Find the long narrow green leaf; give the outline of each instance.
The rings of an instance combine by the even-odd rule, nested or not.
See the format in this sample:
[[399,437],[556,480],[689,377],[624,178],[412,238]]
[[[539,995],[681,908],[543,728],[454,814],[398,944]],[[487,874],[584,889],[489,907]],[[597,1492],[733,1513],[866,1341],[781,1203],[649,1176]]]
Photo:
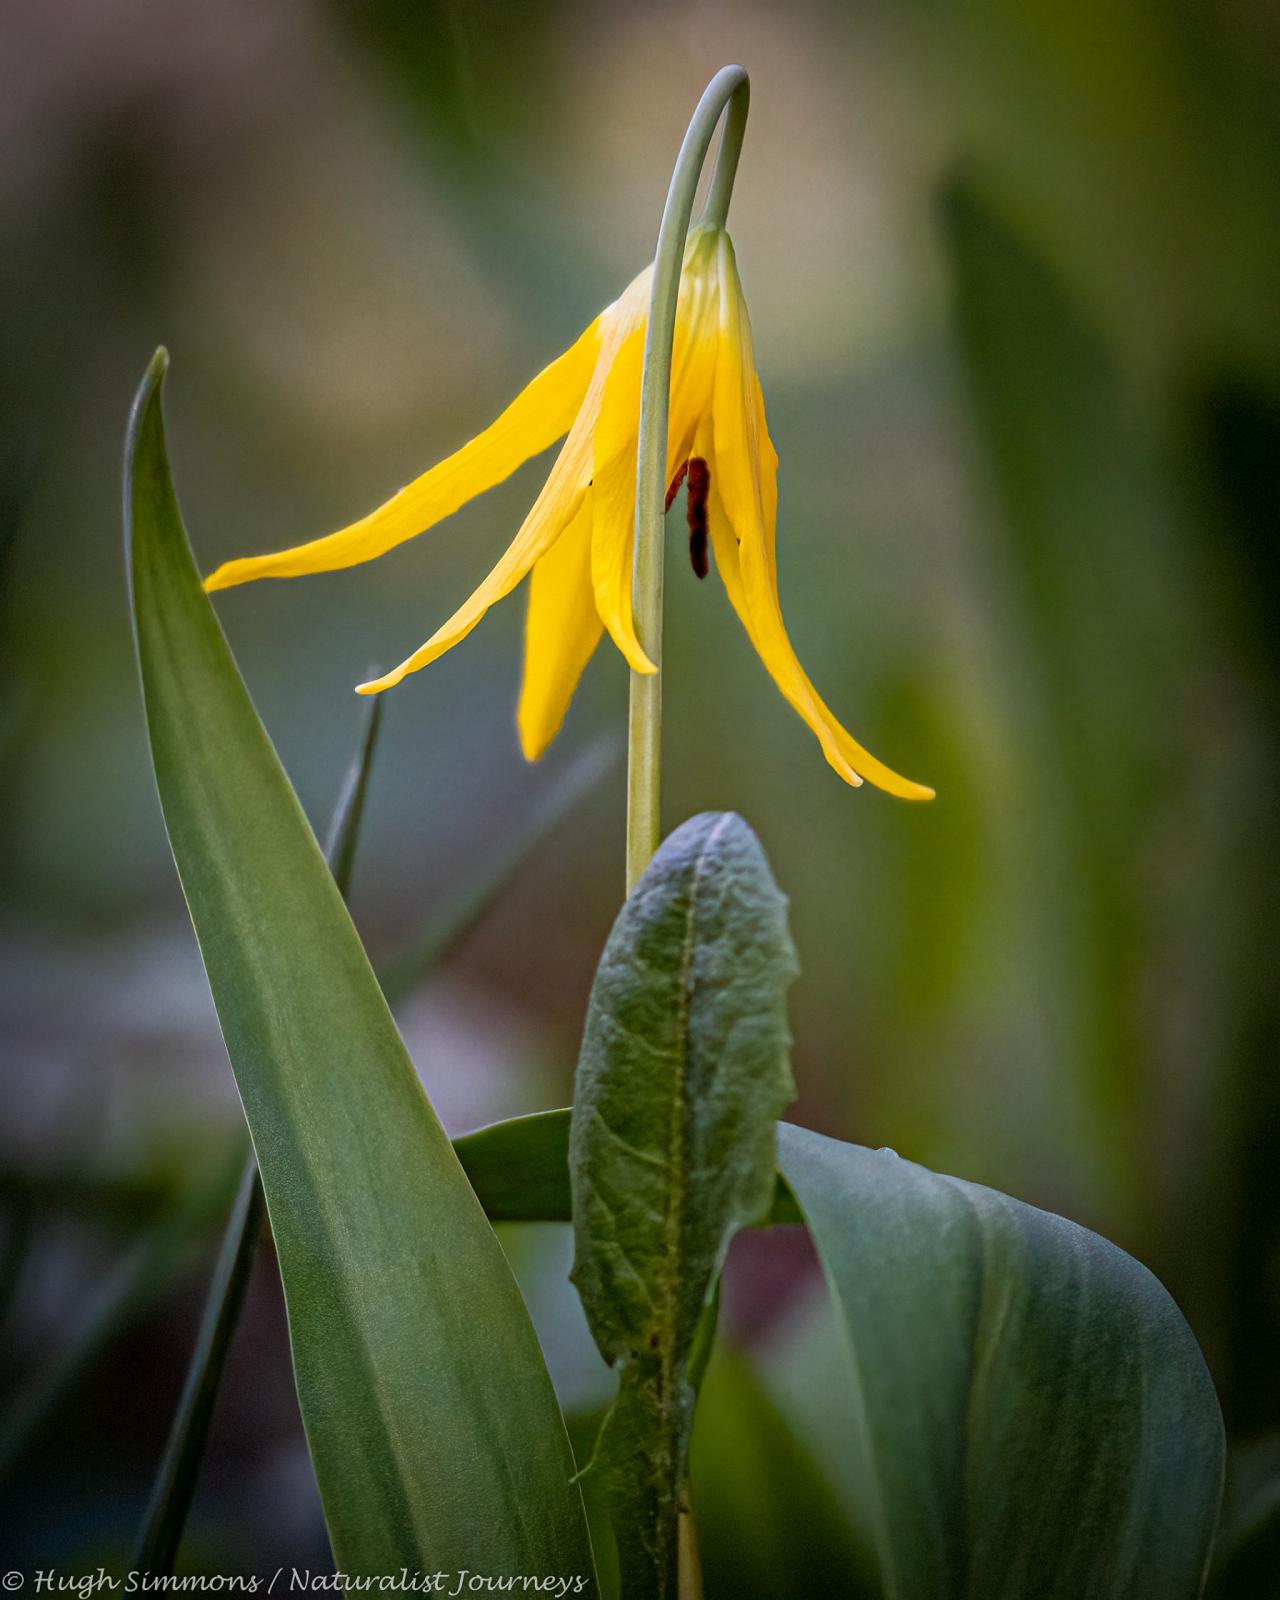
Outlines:
[[170,482],[160,405],[161,353],[142,383],[130,427],[125,497],[135,626],[152,753],[167,828],[255,1145],[284,1284],[300,1404],[336,1556],[345,1572],[380,1575],[398,1569],[553,1573],[591,1580],[591,1556],[565,1428],[531,1326],[502,1252],[413,1070],[331,875],[248,697],[196,573]]
[[[227,1357],[244,1302],[260,1235],[264,1199],[255,1155],[250,1153],[221,1245],[184,1384],[131,1564],[132,1570],[163,1576],[172,1572],[195,1489]],[[359,749],[346,774],[332,818],[325,853],[338,890],[347,898],[384,700],[378,696],[368,703]]]
[[619,1395],[602,1431],[597,1458],[610,1490],[624,1596],[655,1600],[676,1593],[677,1516],[683,1506],[688,1440],[696,1394],[700,1328],[732,1235],[768,1211],[776,1187],[775,1118],[793,1094],[784,998],[797,968],[786,922],[786,907],[755,836],[740,817],[727,813],[696,816],[669,835],[618,916],[596,973],[577,1072],[570,1147],[575,1243],[574,1278],[596,1343],[607,1361],[620,1367]]
[[864,1425],[849,1443],[861,1466],[863,1523],[877,1545],[885,1600],[1194,1600],[1201,1590],[1221,1496],[1224,1440],[1216,1397],[1195,1340],[1167,1294],[1144,1267],[1084,1228],[977,1185],[937,1175],[887,1152],[873,1152],[783,1124],[779,1130],[779,1161],[810,1226],[847,1338],[849,1370]]

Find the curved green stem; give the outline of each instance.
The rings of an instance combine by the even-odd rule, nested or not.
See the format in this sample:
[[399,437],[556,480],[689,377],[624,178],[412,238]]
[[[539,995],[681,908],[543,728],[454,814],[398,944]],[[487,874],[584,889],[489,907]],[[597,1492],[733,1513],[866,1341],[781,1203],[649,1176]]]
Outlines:
[[628,893],[642,875],[659,842],[663,556],[669,395],[674,332],[683,258],[697,184],[716,126],[727,109],[725,129],[705,211],[707,223],[724,226],[747,118],[750,82],[744,68],[728,65],[714,76],[696,107],[675,164],[660,227],[654,263],[640,399],[635,527],[634,610],[638,641],[659,671],[651,675],[631,674],[626,862]]
[[727,68],[727,72],[741,74],[741,80],[732,91],[724,121],[724,129],[702,218],[706,225],[723,228],[726,223],[748,118],[750,92],[749,79],[741,68]]

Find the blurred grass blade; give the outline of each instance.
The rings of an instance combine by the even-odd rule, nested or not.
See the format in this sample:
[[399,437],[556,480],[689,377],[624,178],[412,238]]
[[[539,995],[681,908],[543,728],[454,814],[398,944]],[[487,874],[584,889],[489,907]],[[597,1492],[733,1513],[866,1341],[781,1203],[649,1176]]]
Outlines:
[[394,1007],[436,966],[449,955],[483,917],[523,867],[576,806],[616,764],[618,748],[613,740],[602,740],[588,747],[573,763],[509,845],[498,851],[493,859],[462,892],[458,898],[431,917],[406,952],[382,967],[379,977],[389,1004]]
[[619,1393],[602,1429],[595,1463],[609,1489],[624,1598],[657,1600],[676,1595],[678,1514],[684,1510],[688,1442],[696,1396],[701,1327],[732,1235],[768,1211],[776,1184],[775,1118],[793,1095],[785,1001],[797,968],[781,896],[755,834],[731,812],[692,817],[664,841],[614,924],[596,972],[577,1071],[570,1143],[575,1255],[572,1277],[604,1360],[619,1368]]
[[0,652],[6,657],[6,670],[0,680],[0,774],[10,778],[17,764],[17,748],[25,731],[30,725],[34,702],[28,676],[16,668],[21,654],[5,636],[16,609],[13,588],[14,547],[37,479],[41,453],[36,436],[32,433],[8,445],[0,458]]
[[[1053,1083],[1085,1099],[1064,1101],[1060,1115],[1081,1119],[1091,1183],[1106,1182],[1094,1203],[1134,1218],[1151,1179],[1131,1153],[1168,1109],[1145,1099],[1167,1069],[1136,1004],[1153,961],[1173,964],[1178,958],[1152,935],[1151,884],[1133,865],[1163,822],[1172,785],[1189,758],[1211,763],[1204,735],[1188,743],[1183,703],[1186,663],[1209,649],[1186,528],[1152,442],[1137,425],[1134,403],[1112,347],[1053,258],[980,172],[961,167],[943,186],[939,213],[959,344],[983,471],[995,498],[987,522],[1006,581],[999,592],[1017,655],[1003,658],[1018,691],[1004,711],[1018,747],[1019,804],[1040,818],[1019,872],[1033,896],[1025,903],[1027,981],[1071,994],[1058,1025],[1037,1041]],[[1197,819],[1186,818],[1188,855],[1206,846]],[[1035,967],[1049,953],[1062,970]]]
[[37,478],[40,459],[40,451],[35,435],[31,434],[11,443],[0,457],[0,621],[7,620],[6,613],[10,600],[9,587],[13,549]]
[[[567,1222],[572,1219],[569,1168],[570,1109],[564,1108],[507,1119],[454,1139],[454,1149],[489,1218],[495,1222]],[[767,1224],[799,1223],[803,1220],[786,1183],[777,1177],[771,1209],[761,1222]]]
[[250,1154],[223,1238],[179,1404],[130,1569],[163,1576],[171,1573],[196,1484],[226,1358],[239,1317],[261,1231],[263,1200],[256,1159]]
[[1072,1223],[976,1185],[936,1175],[887,1151],[873,1152],[783,1124],[779,1130],[779,1161],[807,1220],[846,1334],[850,1373],[864,1425],[848,1447],[860,1457],[863,1524],[878,1550],[885,1595],[901,1600],[1194,1600],[1201,1590],[1223,1486],[1223,1436],[1216,1396],[1195,1340],[1174,1304],[1148,1271],[1109,1243]]
[[4,1229],[3,1244],[0,1248],[0,1336],[4,1333],[7,1320],[22,1283],[31,1245],[35,1232],[35,1214],[30,1205],[19,1202],[11,1207]]
[[193,563],[169,477],[160,404],[161,353],[141,385],[129,431],[125,493],[135,630],[153,759],[168,833],[256,1149],[284,1286],[300,1405],[337,1562],[352,1574],[471,1569],[590,1576],[591,1556],[566,1433],[536,1340],[506,1261],[408,1059],[342,900],[236,670]]
[[[171,1573],[193,1496],[227,1356],[244,1302],[261,1229],[263,1198],[256,1158],[250,1151],[210,1284],[188,1371],[131,1566],[132,1570],[158,1575]],[[376,697],[367,702],[360,747],[345,776],[332,819],[325,854],[342,897],[348,896],[367,787],[381,722],[383,699]]]
[[23,1403],[9,1414],[0,1430],[0,1480],[6,1479],[27,1448],[51,1423],[108,1346],[171,1279],[208,1234],[217,1217],[224,1213],[244,1159],[238,1147],[233,1157],[222,1156],[200,1172],[187,1189],[174,1199],[169,1210],[146,1232],[91,1299],[66,1343],[51,1357],[28,1390]]
[[375,695],[369,700],[359,749],[351,761],[335,807],[325,845],[325,856],[335,883],[344,900],[349,896],[357,847],[373,761],[381,726],[384,697]]

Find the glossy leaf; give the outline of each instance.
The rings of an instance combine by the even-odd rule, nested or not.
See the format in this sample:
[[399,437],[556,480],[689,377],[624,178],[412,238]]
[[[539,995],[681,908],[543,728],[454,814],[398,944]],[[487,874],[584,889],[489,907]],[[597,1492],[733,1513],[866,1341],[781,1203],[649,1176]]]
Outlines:
[[619,1394],[602,1432],[596,1461],[609,1486],[625,1596],[661,1597],[675,1592],[677,1514],[682,1498],[696,1381],[692,1368],[698,1328],[734,1231],[768,1212],[775,1188],[775,1118],[793,1095],[784,997],[797,969],[786,922],[786,906],[752,830],[732,813],[693,817],[666,840],[614,923],[593,987],[577,1074],[570,1146],[575,1242],[574,1278],[601,1355],[620,1368]]
[[887,1151],[875,1152],[784,1125],[779,1131],[779,1162],[808,1221],[847,1335],[849,1370],[864,1426],[848,1446],[860,1459],[863,1518],[877,1545],[886,1600],[1193,1600],[1201,1589],[1221,1496],[1224,1439],[1217,1401],[1197,1345],[1177,1308],[1146,1269],[1101,1238],[1063,1219],[973,1184],[934,1174]]
[[528,1318],[502,1253],[410,1063],[333,879],[247,695],[194,567],[170,483],[160,406],[161,356],[142,384],[130,428],[126,489],[135,629],[153,758],[167,827],[256,1149],[286,1296],[299,1398],[336,1558],[349,1573],[385,1573],[396,1568],[590,1574],[591,1558],[565,1430]]

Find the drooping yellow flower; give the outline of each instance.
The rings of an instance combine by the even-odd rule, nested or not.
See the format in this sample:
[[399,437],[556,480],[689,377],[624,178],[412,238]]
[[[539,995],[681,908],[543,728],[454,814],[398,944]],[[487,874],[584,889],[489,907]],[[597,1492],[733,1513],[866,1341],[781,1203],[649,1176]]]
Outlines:
[[[564,354],[542,371],[490,427],[364,518],[329,536],[282,552],[224,563],[205,582],[211,591],[266,577],[284,578],[344,568],[373,559],[431,527],[567,434],[549,475],[511,546],[476,591],[426,643],[386,676],[359,686],[360,693],[378,693],[430,663],[463,639],[493,605],[531,574],[518,724],[522,748],[530,761],[542,754],[561,724],[579,679],[605,628],[634,671],[654,672],[635,634],[631,595],[639,397],[652,268],[641,273]],[[780,612],[775,549],[778,459],[769,438],[746,308],[731,240],[721,227],[701,226],[691,231],[684,256],[673,351],[666,475],[671,497],[686,483],[691,559],[700,577],[708,569],[707,540],[735,611],[777,687],[818,738],[827,761],[848,783],[870,782],[905,799],[930,799],[934,791],[899,776],[857,744],[821,699],[795,656]]]

